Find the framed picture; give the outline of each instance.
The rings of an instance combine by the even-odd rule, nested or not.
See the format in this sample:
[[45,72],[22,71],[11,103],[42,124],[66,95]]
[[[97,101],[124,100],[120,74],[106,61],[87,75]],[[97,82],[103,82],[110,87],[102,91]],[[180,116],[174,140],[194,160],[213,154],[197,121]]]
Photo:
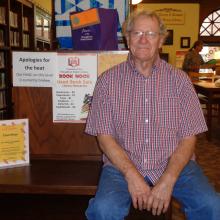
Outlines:
[[173,30],[166,30],[168,31],[168,35],[166,40],[164,44],[165,45],[173,45]]
[[167,63],[169,60],[169,54],[167,53],[161,53],[159,54],[161,59],[165,60]]
[[180,44],[181,48],[189,48],[190,46],[190,37],[181,37],[181,46]]

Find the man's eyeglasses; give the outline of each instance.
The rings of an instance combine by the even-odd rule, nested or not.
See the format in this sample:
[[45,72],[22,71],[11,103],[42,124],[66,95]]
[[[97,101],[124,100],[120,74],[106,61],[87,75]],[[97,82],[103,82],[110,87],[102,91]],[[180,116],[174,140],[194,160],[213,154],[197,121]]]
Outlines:
[[152,39],[156,38],[157,34],[158,36],[159,34],[158,32],[148,31],[143,32],[145,31],[132,31],[130,32],[132,37],[135,38],[139,39],[140,38],[143,36],[147,37],[148,39]]

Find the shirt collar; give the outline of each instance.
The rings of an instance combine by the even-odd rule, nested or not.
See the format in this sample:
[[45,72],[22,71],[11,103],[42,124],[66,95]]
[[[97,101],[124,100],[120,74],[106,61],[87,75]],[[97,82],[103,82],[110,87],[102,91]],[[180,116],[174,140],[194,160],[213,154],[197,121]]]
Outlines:
[[[139,74],[139,73],[136,68],[134,63],[133,54],[132,56],[131,52],[129,52],[127,60],[128,64],[131,69],[133,73],[138,74]],[[159,56],[154,63],[153,65],[152,72],[153,73],[158,70],[161,63],[161,59]]]

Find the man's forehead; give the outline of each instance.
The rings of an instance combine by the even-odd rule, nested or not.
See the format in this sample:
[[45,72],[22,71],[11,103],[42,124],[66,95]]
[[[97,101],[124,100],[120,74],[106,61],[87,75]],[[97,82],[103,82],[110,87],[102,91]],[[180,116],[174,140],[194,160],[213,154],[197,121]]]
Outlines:
[[151,23],[151,22],[155,23],[156,26],[157,24],[159,28],[159,23],[157,19],[155,17],[151,16],[143,15],[139,15],[141,16],[136,17],[134,20],[133,26],[138,26],[141,22],[142,24],[147,23]]
[[138,22],[150,22],[148,21],[153,22],[157,22],[158,24],[158,21],[154,16],[140,15],[134,19],[134,24]]

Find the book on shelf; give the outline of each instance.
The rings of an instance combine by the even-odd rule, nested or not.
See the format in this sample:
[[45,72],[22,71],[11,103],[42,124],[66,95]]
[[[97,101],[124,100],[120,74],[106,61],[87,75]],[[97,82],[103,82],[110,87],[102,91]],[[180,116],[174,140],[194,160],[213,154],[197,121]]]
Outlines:
[[1,91],[0,92],[0,108],[4,108],[6,106],[6,102],[5,91],[3,90]]
[[5,66],[4,56],[4,52],[0,52],[0,68],[4,68]]
[[10,26],[16,28],[18,28],[18,14],[12,11],[10,11]]
[[43,22],[42,17],[41,17],[38,15],[36,15],[36,36],[39,37],[43,37]]
[[0,89],[5,88],[6,87],[5,76],[5,72],[0,72]]
[[28,21],[28,17],[23,17],[22,19],[23,29],[24,31],[28,31],[29,30]]
[[45,39],[49,40],[50,36],[50,27],[49,29],[50,25],[50,24],[48,20],[46,19],[44,19],[44,30],[43,35]]
[[5,11],[5,7],[1,6],[0,7],[0,24],[6,24],[6,19],[5,18],[6,16]]
[[0,46],[4,46],[5,45],[4,38],[4,30],[0,29]]
[[23,46],[24,48],[28,48],[29,46],[29,34],[23,34]]
[[18,47],[19,45],[19,32],[15,31],[10,31],[10,42],[11,46],[13,46]]

